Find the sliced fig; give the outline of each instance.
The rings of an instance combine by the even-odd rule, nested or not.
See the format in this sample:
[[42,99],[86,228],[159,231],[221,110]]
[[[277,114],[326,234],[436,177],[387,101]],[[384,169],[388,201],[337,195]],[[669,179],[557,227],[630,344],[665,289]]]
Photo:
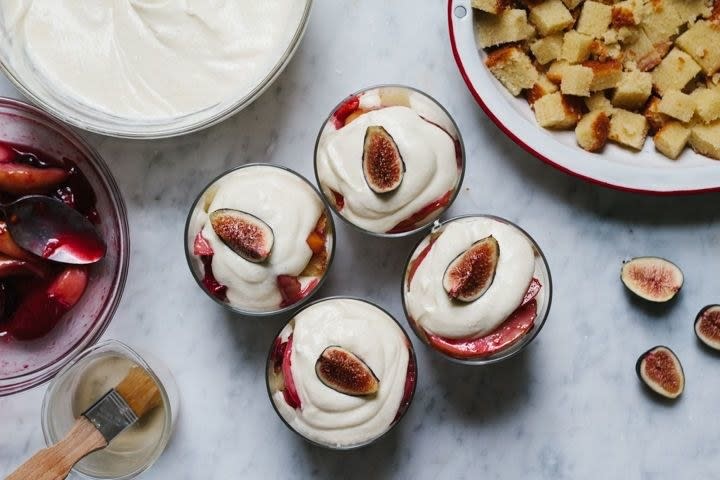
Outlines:
[[645,300],[658,303],[666,302],[674,298],[680,290],[685,280],[681,269],[668,260],[657,257],[638,257],[624,262],[621,272],[621,278],[624,284],[632,293]]
[[443,287],[451,298],[464,302],[473,302],[482,296],[491,286],[495,276],[500,254],[500,248],[496,239],[491,235],[476,242],[452,261],[446,270],[443,279]]
[[353,396],[367,396],[376,394],[379,388],[379,381],[371,369],[361,359],[351,352],[339,346],[330,346],[323,351],[316,362],[315,368],[316,374],[323,384],[340,393]]
[[378,194],[386,194],[396,190],[402,182],[405,170],[405,166],[398,147],[393,138],[382,126],[369,126],[366,130],[363,149],[362,167],[366,182],[372,191]]
[[246,260],[255,263],[263,263],[270,255],[274,242],[274,233],[270,226],[256,216],[242,211],[231,209],[220,209],[212,212],[209,216],[212,227],[220,239],[233,251]]
[[0,279],[17,276],[26,276],[45,277],[48,273],[44,265],[38,262],[20,260],[0,254]]
[[668,399],[674,399],[680,396],[684,389],[684,385],[685,381],[683,369],[679,360],[672,350],[664,346],[656,346],[646,352],[640,356],[636,364],[636,371],[639,378],[649,388],[656,393]]
[[720,350],[720,305],[708,305],[699,312],[696,318],[694,327],[697,338],[709,347],[716,350]]

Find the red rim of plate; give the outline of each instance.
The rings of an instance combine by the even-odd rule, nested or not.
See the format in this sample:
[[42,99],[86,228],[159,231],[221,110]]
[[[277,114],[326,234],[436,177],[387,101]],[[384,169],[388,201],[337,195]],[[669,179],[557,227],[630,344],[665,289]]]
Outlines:
[[660,196],[688,195],[720,191],[720,186],[707,188],[679,190],[654,190],[629,187],[615,184],[577,172],[557,163],[533,148],[522,140],[509,129],[492,111],[485,103],[469,77],[459,53],[457,46],[453,22],[453,0],[448,0],[448,26],[450,42],[455,62],[464,81],[471,94],[484,112],[501,131],[520,147],[538,159],[558,170],[575,177],[596,185],[626,192],[648,194]]

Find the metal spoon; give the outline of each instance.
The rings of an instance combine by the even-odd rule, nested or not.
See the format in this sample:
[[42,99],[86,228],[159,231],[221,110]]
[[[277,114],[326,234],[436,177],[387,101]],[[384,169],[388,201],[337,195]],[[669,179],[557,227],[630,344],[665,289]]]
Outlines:
[[105,256],[107,246],[91,222],[80,213],[59,200],[41,195],[29,195],[8,204],[0,204],[0,212],[6,220],[8,231],[16,243],[24,249],[40,257],[57,262],[71,264],[88,264],[97,262]]

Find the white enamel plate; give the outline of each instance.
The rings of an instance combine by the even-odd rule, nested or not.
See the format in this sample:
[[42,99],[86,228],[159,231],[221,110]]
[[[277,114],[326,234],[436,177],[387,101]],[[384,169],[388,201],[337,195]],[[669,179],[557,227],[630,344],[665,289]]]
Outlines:
[[601,153],[595,154],[586,151],[577,146],[574,131],[555,132],[543,129],[537,125],[532,111],[524,98],[514,97],[497,81],[484,64],[486,54],[477,47],[474,34],[471,0],[448,0],[448,22],[452,51],[461,74],[472,94],[485,112],[501,130],[520,146],[541,160],[558,169],[591,182],[621,190],[655,194],[676,194],[697,193],[705,191],[720,191],[720,162],[697,154],[688,147],[678,160],[670,160],[655,150],[652,140],[648,139],[643,150],[639,152],[630,151],[609,143]]

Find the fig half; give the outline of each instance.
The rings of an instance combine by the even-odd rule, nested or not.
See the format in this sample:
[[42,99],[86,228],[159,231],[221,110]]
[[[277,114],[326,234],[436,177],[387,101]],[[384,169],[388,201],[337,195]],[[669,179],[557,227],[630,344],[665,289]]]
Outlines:
[[634,294],[645,300],[659,303],[666,302],[674,298],[682,287],[684,280],[683,274],[679,267],[665,259],[657,257],[638,257],[624,262],[621,271],[621,278],[625,286]]
[[214,231],[226,245],[245,260],[255,263],[264,262],[269,256],[272,250],[274,242],[274,233],[270,226],[256,216],[242,211],[231,209],[218,209],[209,214],[210,221]]
[[351,352],[339,346],[330,346],[323,351],[316,362],[315,368],[316,374],[323,384],[340,393],[352,396],[367,396],[376,394],[379,388],[379,381],[371,369],[361,359]]
[[364,177],[371,190],[378,194],[386,194],[396,190],[402,182],[405,170],[405,166],[398,147],[392,136],[381,126],[368,126],[366,131],[364,139],[362,165]]
[[697,315],[694,326],[696,334],[699,340],[709,347],[716,350],[720,350],[720,305],[710,305],[703,308]]
[[496,239],[491,235],[476,242],[452,261],[447,268],[443,277],[443,286],[448,295],[452,298],[464,302],[473,302],[482,296],[491,286],[495,276],[500,254],[500,248]]
[[668,399],[674,399],[680,396],[684,389],[685,380],[683,370],[679,360],[672,350],[664,346],[656,346],[641,355],[636,364],[636,372],[641,381],[654,392]]

